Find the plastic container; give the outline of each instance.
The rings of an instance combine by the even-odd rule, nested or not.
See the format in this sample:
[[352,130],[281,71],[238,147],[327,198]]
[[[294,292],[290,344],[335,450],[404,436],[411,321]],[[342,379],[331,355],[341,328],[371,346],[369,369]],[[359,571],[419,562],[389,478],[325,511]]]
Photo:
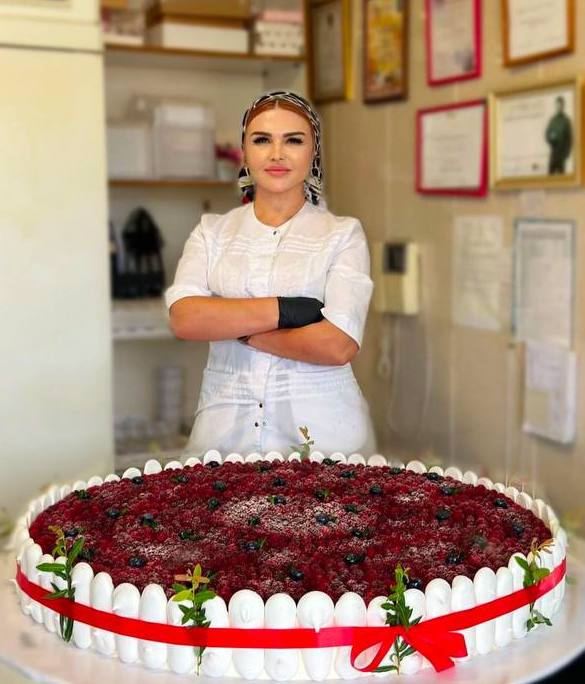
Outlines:
[[153,146],[155,175],[159,178],[216,178],[215,160],[215,117],[213,109],[204,103],[193,101],[162,101],[153,108]]

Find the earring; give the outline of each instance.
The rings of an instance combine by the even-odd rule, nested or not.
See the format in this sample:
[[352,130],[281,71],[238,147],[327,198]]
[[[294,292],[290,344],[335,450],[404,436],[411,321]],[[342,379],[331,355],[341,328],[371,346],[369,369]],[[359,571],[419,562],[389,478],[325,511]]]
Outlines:
[[243,166],[240,170],[237,183],[241,190],[245,191],[248,187],[255,185],[250,175],[249,170],[247,166]]

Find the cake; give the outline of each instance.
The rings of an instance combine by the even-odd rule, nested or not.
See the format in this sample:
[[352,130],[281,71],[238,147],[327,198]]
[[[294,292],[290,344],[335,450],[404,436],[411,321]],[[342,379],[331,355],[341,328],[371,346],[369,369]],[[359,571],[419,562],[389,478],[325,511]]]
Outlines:
[[[555,586],[540,597],[462,631],[468,656],[481,655],[526,635],[530,627],[549,622],[563,600],[566,537],[552,509],[539,499],[457,468],[426,468],[420,461],[390,465],[378,454],[365,461],[361,455],[324,457],[317,451],[304,461],[295,453],[286,460],[279,453],[222,456],[213,450],[202,459],[170,462],[164,469],[153,459],[142,471],[130,467],[120,479],[116,474],[54,489],[33,502],[17,533],[21,578],[19,594],[23,611],[52,632],[64,632],[56,612],[32,599],[21,577],[47,590],[66,590],[62,578],[37,568],[40,563],[52,563],[57,530],[69,550],[77,543],[78,556],[71,572],[76,602],[125,618],[180,626],[185,611],[173,596],[197,573],[199,589],[208,593],[196,623],[209,629],[231,627],[226,637],[247,630],[260,639],[274,629],[284,629],[293,641],[306,628],[336,638],[335,626],[380,627],[390,631],[390,588],[400,586],[412,629],[442,615],[453,614],[519,591],[526,585],[528,568],[543,568],[536,580],[555,570]],[[178,673],[201,671],[203,675],[282,679],[357,678],[368,663],[357,658],[345,636],[334,648],[231,648],[209,645],[203,650],[171,641],[159,643],[83,623],[72,620],[70,636],[75,645],[152,668],[167,668]],[[402,642],[401,675],[449,660],[445,654],[423,655]],[[389,653],[378,653],[381,668],[394,669],[400,640]]]

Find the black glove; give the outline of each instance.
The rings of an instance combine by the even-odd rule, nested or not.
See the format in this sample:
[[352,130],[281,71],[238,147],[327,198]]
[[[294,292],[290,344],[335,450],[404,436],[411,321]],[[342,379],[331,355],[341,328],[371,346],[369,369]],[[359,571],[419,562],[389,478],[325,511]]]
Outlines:
[[297,328],[317,322],[323,319],[320,309],[325,305],[319,299],[304,297],[277,297],[279,310],[278,328]]

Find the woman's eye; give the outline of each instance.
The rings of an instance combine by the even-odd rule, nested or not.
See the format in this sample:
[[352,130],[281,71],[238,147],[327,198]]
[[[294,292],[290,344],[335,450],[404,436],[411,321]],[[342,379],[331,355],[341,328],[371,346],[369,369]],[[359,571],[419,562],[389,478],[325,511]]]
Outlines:
[[253,143],[256,144],[263,143],[268,141],[268,138],[265,136],[259,136],[253,139]]
[[293,138],[288,138],[288,142],[290,142],[294,144],[302,144],[303,142],[303,140],[299,138],[291,137]]

